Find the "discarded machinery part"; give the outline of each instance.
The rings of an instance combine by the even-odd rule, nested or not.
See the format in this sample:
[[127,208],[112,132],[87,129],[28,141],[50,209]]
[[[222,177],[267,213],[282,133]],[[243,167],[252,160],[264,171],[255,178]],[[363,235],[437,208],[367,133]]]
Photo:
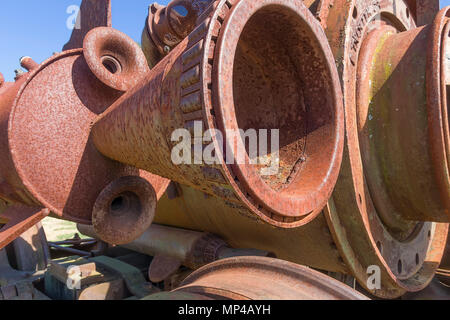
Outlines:
[[92,221],[94,229],[101,240],[114,245],[127,244],[137,239],[149,228],[153,221],[155,215],[157,199],[156,193],[151,184],[146,180],[140,177],[134,176],[121,177],[112,182],[100,193],[95,203],[92,214]]
[[[325,212],[333,237],[341,255],[350,272],[364,288],[369,289],[368,281],[370,276],[368,271],[371,266],[379,266],[381,274],[381,290],[369,290],[373,295],[383,298],[396,298],[407,292],[418,291],[426,287],[433,277],[442,257],[447,236],[448,224],[409,221],[397,214],[399,205],[407,201],[411,203],[411,210],[419,211],[411,195],[394,203],[390,200],[385,202],[375,199],[383,194],[383,188],[373,189],[376,184],[373,169],[376,153],[372,154],[363,144],[364,133],[363,120],[373,121],[373,115],[365,113],[357,105],[358,81],[358,69],[363,74],[373,63],[361,65],[360,52],[372,30],[389,26],[397,29],[398,37],[406,38],[413,33],[416,26],[413,16],[407,14],[409,9],[405,1],[357,1],[335,0],[333,6],[329,8],[325,30],[334,54],[344,85],[343,91],[346,114],[346,144],[341,172],[333,195]],[[411,163],[424,159],[434,152],[432,148],[425,149],[421,159],[413,159],[414,150],[404,150],[402,146],[395,150],[384,150],[383,157],[406,156]],[[423,145],[426,145],[428,131],[418,132],[419,128],[412,128],[401,133],[392,130],[388,132],[392,143],[404,134],[424,135]],[[422,72],[417,66],[405,71],[408,76],[404,76],[395,86],[405,84],[412,78],[417,79],[413,72]],[[417,186],[417,177],[410,181],[406,180],[396,192],[403,192],[404,188],[410,184]],[[382,125],[368,135],[377,135],[385,130]],[[427,179],[439,180],[431,170]],[[403,99],[408,99],[417,92],[403,94]],[[416,90],[424,92],[422,87],[427,83],[422,81]],[[390,123],[392,114],[386,114],[386,124]],[[431,72],[438,71],[430,64],[427,68]],[[388,65],[385,70],[390,73],[395,72]],[[372,87],[380,87],[383,83],[372,83]],[[397,47],[391,53],[406,49]],[[408,105],[398,112],[404,114]],[[429,194],[430,190],[421,189],[424,194]],[[421,116],[427,121],[426,111]],[[422,199],[422,194],[416,194],[417,199]],[[433,146],[436,142],[428,142],[428,146]],[[425,55],[428,49],[423,51],[419,56]],[[402,124],[407,128],[408,124],[404,120]],[[422,208],[423,212],[430,212],[427,208]],[[343,42],[342,35],[346,35],[347,39]],[[444,154],[443,147],[438,154]],[[388,173],[393,167],[386,168]],[[414,82],[411,87],[417,88]],[[383,97],[372,97],[379,100]]]
[[215,0],[175,0],[170,2],[167,6],[162,6],[156,3],[149,6],[149,12],[142,35],[142,46],[149,65],[152,68],[165,56],[194,30],[197,25],[198,19]]
[[358,135],[365,176],[374,206],[385,224],[392,229],[401,231],[405,220],[420,221],[450,222],[450,142],[447,100],[447,80],[450,87],[450,70],[446,50],[450,55],[450,39],[447,14],[450,7],[441,12],[433,24],[403,32],[390,25],[381,26],[367,35],[360,49],[356,82],[356,92]]
[[23,233],[11,244],[14,252],[14,265],[17,270],[34,272],[46,269],[50,260],[50,254],[47,240],[44,229],[41,223],[39,222]]
[[130,89],[140,82],[148,72],[149,68],[144,54],[137,43],[123,33],[115,29],[107,27],[99,27],[90,31],[86,36],[83,43],[83,53],[87,63],[96,77],[106,85],[114,89],[121,91],[126,91]]
[[[340,167],[344,136],[342,98],[336,67],[322,29],[309,11],[301,2],[290,0],[278,0],[238,1],[229,8],[230,0],[219,3],[214,11],[179,45],[151,71],[145,80],[98,118],[92,129],[93,141],[101,153],[114,160],[132,165],[190,186],[227,201],[272,225],[288,228],[304,225],[319,215],[334,187]],[[226,165],[219,138],[213,134],[211,148],[215,150],[217,164],[173,164],[172,152],[177,143],[170,141],[173,130],[180,128],[196,131],[196,125],[201,123],[208,129],[219,129],[222,133],[228,129],[279,128],[281,149],[279,157],[273,151],[271,165],[281,163],[277,175],[265,175],[270,169],[263,155],[258,161],[266,164],[253,165],[243,140],[226,135],[227,145],[238,147],[231,162],[238,162],[241,154],[245,164]],[[194,148],[203,153],[205,149],[193,139]],[[285,23],[279,24],[281,18]]]
[[34,207],[29,207],[21,205],[14,205],[8,207],[5,211],[1,213],[0,218],[3,221],[4,225],[0,227],[0,250],[4,248],[13,241],[19,237],[33,226],[50,214],[50,210],[46,209]]
[[184,185],[179,185],[181,197],[171,199],[166,195],[159,201],[154,223],[162,225],[191,230],[199,230],[220,236],[230,247],[241,248],[254,248],[267,253],[272,251],[277,258],[312,267],[319,269],[348,274],[349,271],[341,257],[330,233],[324,214],[320,215],[310,223],[301,227],[285,229],[281,228],[275,228],[270,225],[257,220],[245,207],[239,207],[228,201],[209,196],[198,190]]
[[112,27],[111,10],[111,0],[83,0],[81,4],[72,34],[69,42],[65,44],[63,49],[64,51],[82,48],[84,39],[87,33],[93,29],[99,27]]
[[20,59],[20,63],[21,67],[22,67],[28,71],[31,71],[38,68],[39,66],[39,64],[32,59],[32,58],[28,56],[25,56]]
[[417,26],[426,25],[432,23],[440,7],[440,0],[408,0],[409,8],[413,9],[411,13],[416,17],[417,21]]
[[188,293],[201,295],[207,297],[235,300],[369,300],[365,296],[334,279],[312,269],[285,261],[271,258],[253,257],[238,257],[218,261],[210,264],[194,272],[183,281],[180,288],[173,292],[178,293]]
[[[31,207],[46,207],[54,214],[65,219],[86,224],[91,223],[92,210],[98,194],[109,184],[121,176],[138,175],[148,180],[153,185],[159,197],[163,194],[169,183],[167,180],[105,158],[97,151],[90,138],[91,122],[119,97],[122,93],[107,87],[97,79],[88,66],[81,50],[72,50],[53,56],[13,84],[0,88],[0,175],[2,182],[0,186],[0,197],[12,204],[24,204]],[[32,223],[27,225],[28,228],[38,222],[32,218]],[[2,234],[12,231],[3,229]],[[15,231],[11,236],[20,236]],[[64,127],[59,123],[64,119]]]
[[166,280],[177,272],[180,268],[182,264],[179,260],[170,256],[166,255],[155,255],[149,267],[148,274],[149,280],[154,283],[159,283]]
[[90,258],[89,261],[101,266],[120,275],[123,279],[129,292],[134,296],[138,298],[143,298],[149,295],[159,292],[159,289],[155,287],[150,283],[146,282],[146,281],[140,270],[133,266],[122,261],[105,256],[100,256],[98,257]]
[[[231,254],[238,255],[271,256],[274,255],[264,250],[244,249],[230,249],[222,239],[211,234],[152,224],[144,234],[133,242],[122,245],[122,247],[144,254],[151,256],[160,256],[158,255],[168,256],[177,260],[183,265],[192,269],[197,269],[211,262],[230,256]],[[83,234],[95,238],[99,238],[92,226],[78,224],[78,230]]]

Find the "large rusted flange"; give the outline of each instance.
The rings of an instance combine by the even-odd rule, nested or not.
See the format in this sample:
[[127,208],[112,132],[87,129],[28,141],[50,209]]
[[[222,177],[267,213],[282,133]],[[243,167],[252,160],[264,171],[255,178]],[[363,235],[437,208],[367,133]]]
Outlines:
[[[372,139],[386,139],[387,143],[393,143],[402,136],[424,128],[409,128],[404,131],[391,131],[390,137],[386,137],[387,132],[378,135],[373,130],[380,132],[388,125],[392,115],[386,112],[380,116],[389,116],[387,121],[379,120],[381,125],[372,127],[366,125],[378,115],[370,113],[364,103],[357,103],[364,99],[364,77],[373,75],[378,60],[372,61],[365,52],[370,44],[367,40],[383,30],[398,33],[399,38],[409,34],[405,31],[416,29],[416,23],[406,1],[386,1],[369,0],[365,1],[335,1],[328,11],[323,22],[340,71],[343,85],[346,122],[346,139],[343,164],[337,186],[326,211],[326,215],[334,238],[344,260],[361,285],[368,289],[372,289],[368,283],[371,266],[379,267],[381,272],[381,288],[370,290],[374,295],[384,298],[394,298],[402,295],[407,291],[417,291],[423,289],[431,280],[442,257],[447,235],[448,224],[425,222],[417,222],[413,220],[440,221],[436,216],[446,210],[445,200],[439,192],[435,193],[435,207],[441,207],[433,212],[422,209],[422,219],[418,219],[419,213],[412,217],[399,213],[398,205],[405,204],[411,205],[411,209],[420,212],[410,194],[399,200],[385,195],[389,194],[377,178],[388,178],[389,170],[404,170],[398,164],[392,163],[387,167],[376,167],[376,155],[395,158],[396,154],[385,154],[393,150],[384,150],[375,154],[374,148],[380,147],[380,143],[372,145]],[[421,106],[425,121],[429,121],[427,110],[441,110],[430,106],[429,85],[433,78],[426,75],[425,66],[429,73],[433,68],[426,59],[421,62],[423,74],[418,75],[428,79],[419,83],[426,98]],[[423,148],[423,156],[432,155],[435,142],[427,138],[429,145],[423,141],[419,146]],[[425,175],[428,180],[439,181],[435,171],[431,170]],[[382,87],[383,83],[376,83],[372,81],[365,84],[372,89]],[[410,79],[406,76],[401,81],[397,79],[397,85],[407,84]],[[404,104],[397,107],[403,112],[413,105]],[[442,128],[442,123],[429,123],[430,131],[434,130],[430,125]],[[393,48],[390,52],[386,51],[387,56],[402,48]],[[418,67],[411,67],[410,73],[419,72]],[[418,185],[418,181],[411,179],[406,183]],[[437,168],[431,159],[427,166]],[[427,136],[428,132],[426,127],[420,134]],[[392,73],[388,65],[384,71],[388,74]],[[408,96],[403,95],[404,101],[410,101]],[[446,25],[435,21],[435,25],[440,24],[441,28]],[[392,95],[384,98],[392,102]],[[387,105],[393,108],[396,113],[396,105]],[[445,149],[440,148],[441,154],[445,154]],[[433,191],[423,190],[425,195]],[[377,177],[378,168],[383,169]],[[404,119],[403,126],[410,120]],[[374,112],[380,112],[381,108],[377,108]],[[399,182],[398,187],[406,187]],[[419,200],[423,195],[417,194]],[[430,34],[429,39],[435,39]],[[410,149],[412,157],[414,151]],[[446,170],[441,166],[439,170]],[[400,129],[402,124],[399,119]]]
[[[93,140],[100,152],[112,159],[138,167],[193,187],[225,200],[231,208],[240,208],[249,215],[279,227],[292,228],[306,224],[319,215],[334,187],[340,167],[344,133],[341,89],[334,61],[325,36],[319,23],[301,2],[292,0],[227,1],[223,0],[199,24],[195,30],[153,69],[145,80],[99,118],[93,127]],[[200,145],[200,153],[212,148],[218,161],[213,163],[198,162],[173,164],[172,150],[178,144],[170,139],[176,129],[185,128],[194,133],[198,121],[207,130],[223,133],[225,142],[213,133],[211,146]],[[238,129],[279,129],[281,150],[274,162],[280,162],[280,170],[275,174],[265,176],[262,172],[270,166],[261,165],[262,161],[255,165],[249,149],[240,137],[235,145],[229,130],[239,133]],[[237,157],[230,160],[230,152],[225,156],[224,145],[233,147],[234,155],[244,155],[243,161]],[[192,139],[192,149],[199,148]]]
[[185,299],[196,300],[284,300],[368,300],[365,296],[345,285],[312,269],[281,260],[261,257],[237,257],[222,260],[212,263],[196,271],[184,280],[180,288],[171,293],[159,294],[147,297],[148,300],[166,299],[171,300]]

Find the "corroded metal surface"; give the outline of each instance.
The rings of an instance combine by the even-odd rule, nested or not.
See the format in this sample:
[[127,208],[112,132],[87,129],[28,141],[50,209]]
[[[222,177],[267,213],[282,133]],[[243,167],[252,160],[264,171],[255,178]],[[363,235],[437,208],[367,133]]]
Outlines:
[[[395,298],[427,287],[440,264],[439,276],[447,275],[448,259],[442,261],[450,220],[448,87],[450,76],[448,58],[450,26],[448,8],[437,14],[438,1],[386,0],[304,0],[174,0],[166,7],[151,5],[142,40],[144,52],[127,36],[111,28],[110,1],[84,0],[80,11],[81,30],[75,30],[66,48],[80,48],[57,54],[40,65],[27,56],[19,61],[28,72],[17,72],[15,83],[6,83],[0,73],[0,202],[6,211],[0,217],[0,249],[49,213],[77,222],[93,224],[101,238],[114,244],[128,243],[134,250],[157,256],[150,268],[150,279],[167,280],[182,264],[194,269],[214,260],[238,253],[224,245],[272,252],[280,258],[329,271],[351,274],[368,290],[369,268],[375,266],[381,269],[381,288],[370,292],[381,298]],[[163,296],[170,299],[180,298],[356,298],[350,291],[287,262],[241,258],[213,264],[190,276],[181,290]],[[170,141],[174,129],[184,128],[197,135],[195,121],[201,122],[204,130],[217,129],[224,133],[225,144],[215,135],[210,146],[200,143],[200,151],[213,150],[217,159],[229,159],[222,146],[228,144],[245,153],[245,164],[197,163],[175,165],[172,160],[172,150],[178,142]],[[280,129],[280,171],[274,176],[260,174],[265,167],[252,165],[246,140],[233,142],[226,129],[251,129]],[[160,232],[159,246],[150,246],[155,238],[138,238],[152,224],[158,199],[156,223],[213,233],[223,238],[185,230],[177,239],[186,240],[181,248],[168,248],[167,232]],[[311,287],[305,292],[297,288],[293,275]],[[169,181],[143,170],[174,180],[168,190]],[[338,186],[329,200],[339,174]],[[195,139],[188,144],[195,151]],[[284,292],[277,284],[291,288]],[[178,252],[176,259],[166,253]]]
[[[152,70],[143,81],[103,114],[93,126],[93,141],[100,152],[114,160],[135,166],[193,187],[226,201],[230,207],[238,207],[248,215],[257,217],[275,226],[289,228],[308,223],[319,214],[331,193],[339,171],[343,132],[343,118],[340,87],[332,57],[320,26],[308,9],[298,2],[289,0],[281,1],[270,0],[250,1],[243,0],[235,3],[221,1],[216,8],[192,33]],[[225,157],[217,136],[211,138],[219,164],[195,163],[175,165],[170,157],[177,142],[170,142],[174,129],[185,128],[195,132],[195,121],[201,121],[205,129],[218,129],[225,134],[227,130],[257,128],[280,128],[280,169],[277,175],[262,177],[259,166],[252,165],[244,142],[238,138],[236,146],[230,136],[225,136],[226,144],[233,146],[245,156],[245,164],[224,165]],[[263,82],[263,73],[268,75]],[[281,18],[285,23],[277,24]]]
[[1,219],[5,225],[0,225],[0,250],[2,249],[44,218],[50,214],[50,210],[46,209],[34,207],[29,207],[21,205],[14,205],[8,207],[5,211],[1,213]]
[[284,261],[275,259],[255,257],[240,257],[222,260],[204,267],[190,275],[175,292],[197,294],[207,297],[219,297],[232,300],[368,300],[363,295],[343,284],[314,270]]
[[193,188],[185,186],[180,186],[180,197],[171,199],[166,195],[159,201],[155,219],[155,223],[193,230],[200,230],[220,236],[232,247],[239,248],[253,248],[274,253],[278,258],[324,270],[345,273],[349,272],[337,249],[327,225],[325,217],[322,213],[310,223],[304,226],[290,229],[274,228],[268,224],[261,222],[255,217],[250,216],[239,208],[230,208],[224,200],[217,199]]
[[[9,203],[34,207],[37,211],[48,212],[72,221],[83,223],[91,223],[92,210],[98,195],[109,183],[123,176],[141,176],[152,184],[159,198],[164,192],[170,181],[137,169],[115,162],[104,157],[96,150],[90,138],[91,124],[97,116],[122,95],[122,92],[104,84],[95,75],[86,60],[94,61],[93,53],[88,50],[86,59],[81,48],[55,55],[37,67],[30,61],[21,60],[29,66],[31,71],[19,77],[15,83],[7,83],[0,88],[0,128],[1,132],[0,179],[0,197]],[[134,57],[139,56],[144,73],[148,68],[142,53],[132,40],[127,38],[132,45],[125,45],[126,40],[124,34],[110,38],[109,54],[118,49],[118,57],[124,67],[132,66],[137,61]],[[15,231],[15,226],[8,225],[1,230],[4,235],[8,231],[8,237],[2,237],[2,246],[20,234]],[[28,216],[34,218],[19,228],[21,232],[35,224],[35,214]],[[125,76],[122,80],[123,84],[132,83],[136,80]],[[119,34],[102,29],[100,33],[111,35]],[[21,224],[29,220],[20,218]],[[113,75],[117,81],[120,74]],[[125,52],[121,51],[122,46],[126,48]],[[132,50],[140,52],[133,55]],[[104,40],[99,36],[100,44]],[[114,41],[119,43],[114,47]]]
[[[357,106],[357,73],[359,68],[370,68],[371,65],[361,65],[358,59],[361,47],[371,27],[379,28],[385,25],[390,25],[399,32],[416,29],[416,22],[412,15],[407,14],[407,2],[396,1],[395,6],[392,1],[335,1],[327,16],[326,32],[333,50],[344,86],[344,95],[346,118],[346,138],[343,164],[337,186],[326,212],[326,216],[337,245],[346,263],[361,285],[367,288],[368,268],[373,265],[380,267],[382,275],[382,288],[371,292],[379,297],[388,298],[399,297],[407,291],[417,291],[426,287],[431,280],[441,259],[447,235],[448,224],[409,222],[402,217],[398,218],[404,222],[401,230],[393,231],[392,226],[399,225],[395,220],[395,211],[391,210],[385,215],[380,214],[373,196],[380,196],[383,189],[371,190],[370,186],[367,163],[374,165],[372,152],[369,159],[364,152],[362,139],[365,134],[359,130],[363,113]],[[435,171],[427,174],[427,179],[434,179]],[[409,199],[401,199],[413,204],[415,200],[409,195]],[[366,114],[366,121],[370,121],[370,115]],[[417,179],[409,182],[418,185]],[[386,206],[392,204],[379,202],[378,203]],[[384,223],[388,216],[391,222]],[[425,146],[424,157],[428,151]],[[404,151],[407,156],[411,151]],[[418,200],[422,194],[417,194]],[[433,142],[429,141],[428,148]]]
[[170,2],[167,6],[162,6],[155,3],[149,6],[149,14],[146,20],[145,27],[142,34],[142,46],[147,58],[149,66],[152,67],[171,51],[194,30],[197,25],[198,19],[202,16],[212,3],[218,1],[210,0],[175,0]]
[[111,27],[112,23],[111,14],[111,0],[83,0],[81,4],[80,9],[73,32],[68,43],[64,45],[63,50],[69,50],[81,48],[83,47],[83,41],[87,33],[93,29],[99,27]]
[[[172,267],[178,260],[178,266],[182,265],[194,270],[217,260],[224,259],[233,256],[275,256],[267,251],[252,249],[236,249],[230,248],[226,242],[217,236],[207,233],[175,228],[154,224],[143,234],[137,239],[132,242],[123,244],[122,247],[151,256],[160,257],[158,260],[165,262]],[[94,228],[90,226],[78,224],[78,229],[82,234],[97,238],[99,237]]]

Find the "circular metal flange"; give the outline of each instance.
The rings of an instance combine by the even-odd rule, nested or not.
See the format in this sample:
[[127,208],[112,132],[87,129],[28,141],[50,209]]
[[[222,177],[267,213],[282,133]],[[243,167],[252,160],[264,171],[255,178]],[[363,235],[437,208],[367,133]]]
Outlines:
[[146,58],[139,45],[126,35],[119,31],[109,27],[99,27],[90,31],[86,36],[83,43],[83,53],[87,63],[92,71],[97,77],[101,81],[108,86],[119,91],[126,91],[136,85],[148,73],[149,69]]
[[126,176],[118,179],[109,184],[100,194],[95,203],[92,214],[92,221],[95,231],[102,240],[108,243],[116,245],[126,244],[130,243],[138,238],[149,228],[153,221],[155,214],[157,199],[155,191],[150,183],[146,180],[137,176]]
[[238,257],[221,260],[210,264],[194,272],[183,281],[180,288],[173,292],[177,294],[184,293],[199,295],[208,298],[238,300],[368,300],[365,296],[345,285],[321,273],[300,265],[281,260],[262,257]]
[[[333,58],[321,26],[306,7],[301,2],[290,0],[267,0],[253,1],[244,0],[240,1],[221,1],[211,19],[210,29],[206,38],[203,69],[204,87],[204,97],[205,113],[210,128],[219,128],[234,151],[230,162],[230,153],[218,155],[231,165],[223,165],[223,171],[238,197],[263,220],[279,227],[294,228],[308,223],[319,214],[334,188],[340,167],[344,133],[341,89]],[[243,139],[234,140],[233,133],[244,129],[279,129],[280,152],[275,156],[279,162],[279,170],[274,174],[263,174],[268,166],[254,157]],[[213,139],[217,150],[221,150],[221,143],[215,135]],[[238,158],[244,155],[244,161]]]
[[[398,33],[417,27],[405,1],[387,1],[367,0],[365,1],[335,1],[328,14],[326,22],[326,32],[336,59],[343,83],[346,121],[346,138],[343,163],[340,176],[334,193],[325,211],[333,236],[346,264],[362,286],[378,297],[387,298],[396,298],[408,291],[418,291],[426,287],[433,277],[442,255],[449,225],[429,222],[422,223],[416,222],[410,223],[403,218],[406,227],[400,232],[394,232],[385,222],[373,202],[371,191],[367,184],[366,169],[367,159],[362,160],[358,115],[359,110],[356,102],[358,70],[363,67],[359,65],[360,51],[365,39],[369,32],[380,27],[389,26]],[[380,270],[381,288],[377,288],[372,281],[373,270]],[[341,38],[342,33],[348,35],[345,42]],[[370,72],[370,67],[363,72]]]

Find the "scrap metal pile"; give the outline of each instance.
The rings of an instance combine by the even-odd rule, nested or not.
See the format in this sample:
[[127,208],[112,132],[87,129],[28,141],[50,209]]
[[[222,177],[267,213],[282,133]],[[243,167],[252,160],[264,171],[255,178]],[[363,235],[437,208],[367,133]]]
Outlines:
[[[105,297],[103,284],[109,276],[97,268],[119,270],[132,297],[151,299],[363,299],[359,292],[312,269],[324,271],[336,278],[354,278],[360,291],[375,298],[393,299],[426,289],[433,280],[435,285],[449,284],[450,264],[449,245],[444,259],[450,219],[450,144],[448,98],[450,83],[450,6],[439,11],[439,0],[174,0],[167,6],[151,5],[140,45],[111,26],[110,0],[83,0],[80,13],[81,28],[74,31],[64,50],[40,64],[25,56],[20,62],[26,73],[18,73],[14,83],[5,82],[0,73],[0,249],[15,246],[22,235],[48,215],[79,223],[81,233],[151,258],[148,279],[141,275],[142,283],[129,282],[130,269],[121,262],[100,254],[75,263],[86,267],[86,291],[78,295],[86,298]],[[255,155],[246,139],[234,139],[231,133],[240,130],[279,130],[279,149],[275,154]],[[192,161],[173,162],[173,151],[180,142],[172,136],[180,128],[191,134],[187,147]],[[64,268],[74,260],[46,267],[45,286],[47,295],[64,276]],[[197,153],[213,155],[214,162],[198,160]],[[274,160],[279,167],[275,174],[265,174]],[[165,282],[164,292],[157,293],[155,283]],[[202,137],[205,131],[219,134]],[[87,245],[75,239],[71,244]]]

